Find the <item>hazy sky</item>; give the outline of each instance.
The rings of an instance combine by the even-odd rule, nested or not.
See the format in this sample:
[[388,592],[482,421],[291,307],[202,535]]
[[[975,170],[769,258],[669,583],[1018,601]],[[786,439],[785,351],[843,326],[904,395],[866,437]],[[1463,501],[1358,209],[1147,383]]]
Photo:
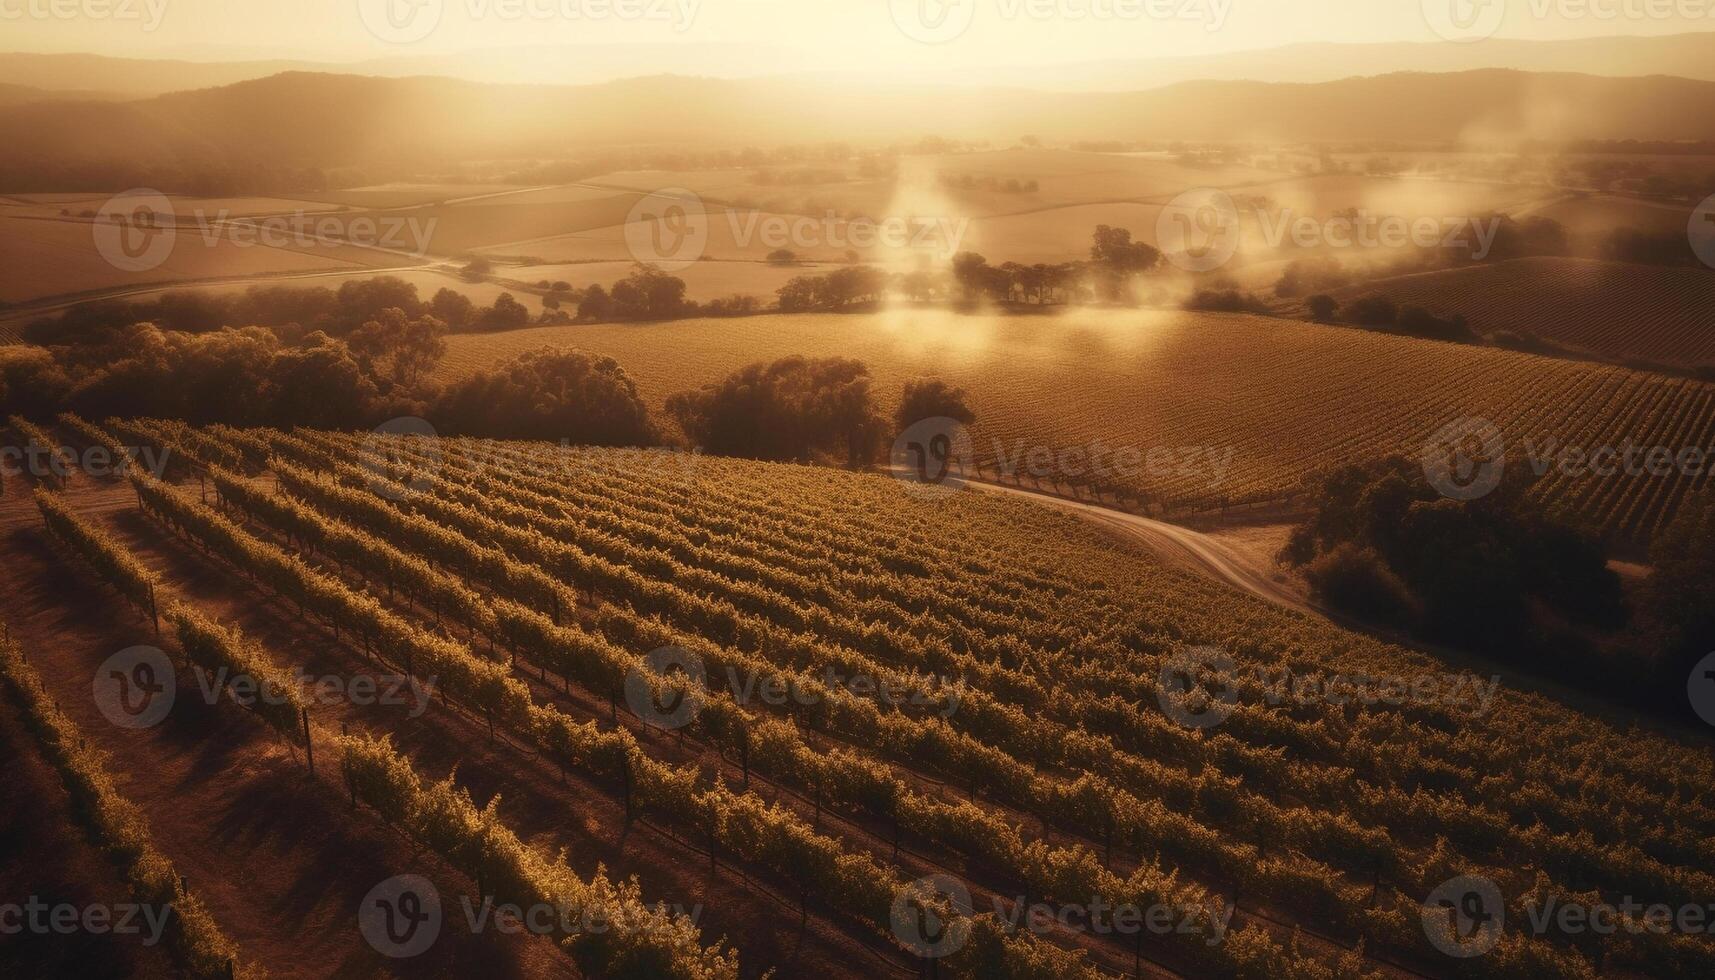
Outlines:
[[[1496,36],[1545,38],[1715,30],[1715,0],[0,0],[0,51],[81,51],[141,57],[241,58],[276,57],[347,60],[392,54],[440,53],[519,44],[746,42],[797,49],[798,58],[831,69],[1031,64],[1263,48],[1303,41],[1435,41],[1429,21],[1451,13],[1469,22],[1506,11]],[[937,31],[957,35],[936,45]],[[406,41],[387,44],[377,32]]]

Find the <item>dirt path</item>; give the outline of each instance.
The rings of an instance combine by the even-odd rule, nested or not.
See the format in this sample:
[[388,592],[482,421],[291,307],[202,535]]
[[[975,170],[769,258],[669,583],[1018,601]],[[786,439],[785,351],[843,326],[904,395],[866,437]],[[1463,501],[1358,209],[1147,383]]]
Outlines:
[[[426,709],[412,697],[402,703],[357,705],[344,701],[311,707],[318,727],[386,734],[425,778],[440,779],[452,773],[480,807],[499,797],[503,822],[525,841],[555,851],[565,848],[569,866],[586,878],[603,866],[614,878],[639,877],[647,901],[664,901],[696,916],[707,943],[728,936],[740,949],[745,974],[752,977],[771,965],[788,974],[816,963],[816,972],[828,978],[909,975],[906,965],[879,940],[865,940],[813,910],[806,928],[801,929],[796,898],[746,878],[725,859],[713,873],[700,845],[682,841],[649,822],[628,821],[616,789],[572,774],[563,784],[557,769],[502,733],[492,740],[483,722],[435,703]],[[109,529],[169,582],[174,590],[223,623],[235,625],[265,644],[281,666],[319,676],[392,676],[301,618],[283,602],[266,600],[228,566],[209,559],[147,519],[127,502],[104,516]],[[606,719],[605,708],[589,709],[570,712],[581,720]],[[550,700],[540,685],[534,685],[539,702]]]
[[1141,544],[1176,567],[1199,573],[1265,600],[1297,611],[1320,615],[1324,612],[1308,602],[1301,591],[1275,579],[1271,569],[1206,533],[1094,504],[1045,493],[976,480],[966,480],[965,485],[979,492],[1018,496],[1074,513]]
[[[67,904],[81,909],[99,904],[111,908],[134,901],[117,867],[91,842],[71,809],[70,799],[58,774],[44,756],[11,700],[0,694],[0,905],[24,905],[34,898],[52,906]],[[139,936],[39,933],[27,929],[0,942],[0,972],[19,977],[130,977],[149,980],[177,975],[168,950]],[[41,855],[52,855],[52,861],[39,860]]]
[[[467,886],[456,872],[408,845],[369,813],[352,813],[331,767],[324,763],[313,778],[293,752],[252,717],[227,705],[209,706],[188,674],[181,671],[175,704],[165,721],[151,729],[121,729],[102,716],[91,694],[91,680],[106,657],[135,644],[159,645],[146,621],[99,585],[93,575],[54,551],[13,484],[0,511],[0,545],[6,558],[0,584],[9,598],[5,615],[51,693],[95,745],[107,753],[119,790],[142,809],[158,846],[210,908],[218,924],[237,943],[245,961],[260,964],[276,977],[473,976],[496,978],[568,974],[572,965],[546,942],[491,932],[472,936],[460,915],[449,915],[432,957],[389,961],[367,945],[357,926],[357,910],[372,887],[402,872],[426,875],[446,892]],[[130,494],[113,487],[82,494],[74,480],[73,500],[108,511]],[[144,554],[146,563],[159,565],[159,555]]]

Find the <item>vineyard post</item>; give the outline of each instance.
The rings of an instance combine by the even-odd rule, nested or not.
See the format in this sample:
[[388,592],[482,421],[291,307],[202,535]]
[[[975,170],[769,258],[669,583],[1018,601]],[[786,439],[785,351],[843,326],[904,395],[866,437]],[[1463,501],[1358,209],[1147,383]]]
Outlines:
[[1142,977],[1141,968],[1141,952],[1143,941],[1143,930],[1140,925],[1134,932],[1134,968],[1133,972],[1135,976]]
[[305,738],[306,758],[309,771],[313,776],[315,771],[313,749],[313,741],[311,737],[311,729],[307,707],[303,707],[301,711],[301,719]]
[[739,745],[743,783],[743,789],[748,792],[749,786],[749,754],[750,740],[748,730],[741,727]]
[[[356,783],[349,769],[346,769],[344,774],[350,795],[352,809],[356,809],[358,805],[357,790]],[[341,735],[342,739],[348,736],[348,728],[347,723],[341,722]]]
[[1104,854],[1103,865],[1104,869],[1111,869],[1114,820],[1111,807],[1106,816],[1104,840]]
[[624,802],[627,823],[631,822],[633,814],[632,776],[629,761],[622,767],[622,775]]
[[150,611],[154,626],[154,633],[158,638],[160,635],[160,620],[153,581],[148,584],[148,595]]

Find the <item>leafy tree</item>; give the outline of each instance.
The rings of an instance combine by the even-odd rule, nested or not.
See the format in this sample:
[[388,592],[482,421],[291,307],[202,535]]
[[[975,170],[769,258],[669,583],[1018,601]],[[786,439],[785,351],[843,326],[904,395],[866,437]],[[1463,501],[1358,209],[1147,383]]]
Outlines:
[[968,406],[968,395],[964,389],[950,386],[938,379],[918,379],[905,382],[901,403],[895,414],[896,431],[902,431],[925,419],[942,417],[951,418],[965,425],[974,423],[976,415]]
[[318,332],[312,335],[304,346],[283,351],[272,360],[267,377],[273,425],[323,428],[347,428],[360,426],[372,416],[378,392],[358,362],[344,345]]
[[668,274],[651,264],[639,263],[628,276],[615,283],[611,291],[612,315],[624,320],[662,320],[683,315],[689,308],[685,300],[686,285],[683,280]]
[[367,322],[347,337],[347,344],[371,377],[393,388],[409,388],[415,386],[425,373],[434,367],[445,353],[447,325],[432,316],[409,318],[397,308],[384,311],[378,318]]
[[1146,243],[1133,242],[1131,233],[1128,229],[1099,225],[1092,234],[1090,260],[1097,277],[1098,287],[1104,299],[1111,301],[1131,301],[1132,280],[1156,268],[1163,259],[1158,249]]
[[584,293],[578,305],[578,319],[590,321],[604,321],[612,315],[612,301],[606,290],[599,284],[592,284]]
[[474,329],[485,332],[493,332],[517,329],[530,324],[530,311],[515,299],[510,293],[502,292],[493,305],[480,311],[473,325]]
[[459,332],[471,325],[474,319],[475,305],[466,295],[444,287],[434,295],[429,305],[429,314],[444,323],[450,332]]
[[343,335],[381,314],[385,310],[396,307],[410,316],[419,316],[424,310],[415,285],[393,276],[383,276],[366,280],[353,280],[342,284],[336,294],[336,305],[331,332],[337,336]]
[[845,358],[811,359],[799,356],[749,365],[717,384],[671,396],[665,406],[694,444],[716,454],[773,460],[800,461],[843,457],[848,466],[866,463],[874,458],[883,426],[874,406],[867,366]]
[[1650,557],[1654,570],[1640,589],[1639,601],[1642,638],[1655,663],[1653,687],[1662,700],[1683,710],[1686,685],[1691,668],[1715,648],[1715,506],[1704,498],[1684,507],[1652,546]]
[[450,386],[432,410],[431,418],[442,431],[467,435],[566,441],[581,445],[614,446],[651,445],[654,432],[634,382],[613,359],[565,347],[546,346],[520,354],[500,365]]
[[[1618,578],[1607,567],[1600,539],[1540,507],[1528,494],[1534,476],[1527,467],[1509,467],[1494,492],[1469,501],[1446,498],[1430,485],[1419,461],[1395,457],[1374,464],[1341,466],[1310,481],[1315,512],[1294,530],[1282,558],[1306,567],[1346,546],[1374,553],[1387,571],[1405,585],[1419,614],[1418,625],[1430,637],[1515,656],[1520,649],[1539,650],[1558,627],[1543,616],[1603,631],[1624,625],[1626,612]],[[1368,576],[1349,553],[1333,564],[1349,584]],[[1373,582],[1353,594],[1374,597],[1381,585]]]
[[1345,320],[1352,325],[1372,327],[1385,327],[1394,325],[1397,321],[1398,315],[1397,306],[1391,298],[1380,294],[1370,294],[1348,303],[1345,312]]

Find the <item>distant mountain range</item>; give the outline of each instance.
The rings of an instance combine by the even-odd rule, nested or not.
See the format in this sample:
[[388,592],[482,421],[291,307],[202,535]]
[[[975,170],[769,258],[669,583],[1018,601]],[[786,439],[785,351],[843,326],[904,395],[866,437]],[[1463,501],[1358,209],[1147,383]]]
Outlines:
[[775,79],[728,80],[664,76],[587,86],[501,86],[438,78],[393,79],[295,72],[220,87],[126,102],[96,100],[0,103],[0,131],[29,136],[0,144],[0,190],[36,189],[66,174],[99,175],[155,170],[171,173],[380,165],[411,170],[471,160],[576,158],[607,145],[693,145],[704,147],[819,141],[909,141],[925,136],[1009,142],[1028,134],[1052,140],[1339,142],[1373,141],[1494,143],[1520,139],[1715,140],[1715,82],[1665,77],[1623,78],[1484,70],[1451,74],[1401,73],[1320,83],[1192,82],[1136,93],[1072,93],[901,85],[867,87]]
[[[1447,73],[1492,68],[1539,72],[1569,72],[1617,77],[1659,74],[1715,81],[1715,32],[1651,37],[1618,37],[1555,41],[1487,40],[1481,43],[1317,43],[1208,56],[1164,57],[1079,62],[1062,65],[953,70],[897,76],[893,80],[942,85],[993,86],[1063,91],[1131,92],[1199,79],[1310,83],[1404,71]],[[483,49],[450,55],[401,55],[348,63],[274,59],[230,61],[149,60],[74,54],[0,54],[0,84],[59,91],[88,89],[97,78],[101,89],[134,98],[228,85],[294,71],[391,77],[437,76],[498,84],[584,85],[661,73],[730,79],[805,74],[826,81],[843,80],[822,70],[817,52],[746,44],[683,43],[673,44],[534,46]]]
[[1309,83],[1398,72],[1448,73],[1494,68],[1534,72],[1575,73],[1608,76],[1669,75],[1715,82],[1715,33],[1694,33],[1653,37],[1615,37],[1551,41],[1529,41],[1495,38],[1476,43],[1307,43],[1273,49],[1206,56],[1122,59],[960,74],[967,81],[1066,91],[1131,91],[1196,80],[1244,80]]

